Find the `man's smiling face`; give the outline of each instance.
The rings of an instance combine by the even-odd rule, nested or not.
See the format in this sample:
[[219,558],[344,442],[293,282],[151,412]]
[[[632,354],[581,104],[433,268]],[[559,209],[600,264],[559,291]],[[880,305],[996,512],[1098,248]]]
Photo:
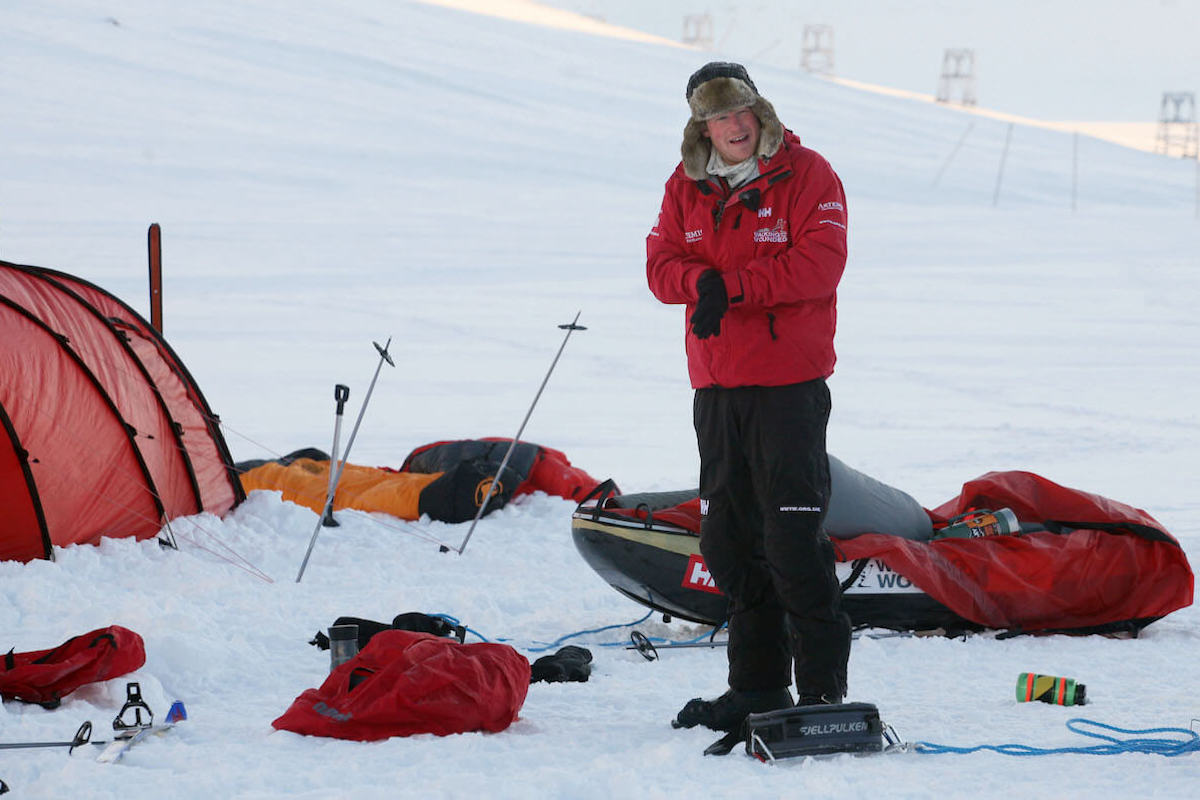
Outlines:
[[711,139],[713,145],[724,161],[730,165],[739,163],[754,155],[757,150],[761,127],[758,117],[746,106],[717,116],[705,122],[705,135]]

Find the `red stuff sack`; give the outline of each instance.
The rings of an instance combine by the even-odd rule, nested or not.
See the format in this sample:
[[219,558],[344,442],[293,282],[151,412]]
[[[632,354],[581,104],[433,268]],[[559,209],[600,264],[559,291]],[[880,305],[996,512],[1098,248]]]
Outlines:
[[366,741],[424,733],[444,735],[474,731],[500,732],[515,721],[529,689],[531,670],[528,660],[508,645],[489,643],[460,644],[451,639],[413,631],[393,630],[377,633],[356,657],[334,669],[318,689],[306,689],[272,725],[277,729],[303,734]]
[[39,704],[47,708],[56,708],[66,695],[85,684],[111,679],[134,671],[146,663],[143,639],[133,631],[116,625],[75,636],[54,649],[15,654],[12,649],[0,659],[0,697]]

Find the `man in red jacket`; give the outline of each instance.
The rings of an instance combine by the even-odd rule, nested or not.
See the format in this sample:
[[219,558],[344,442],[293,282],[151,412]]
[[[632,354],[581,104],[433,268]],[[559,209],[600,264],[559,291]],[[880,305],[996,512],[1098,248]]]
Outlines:
[[847,257],[847,219],[842,184],[828,163],[783,126],[741,65],[713,61],[692,75],[685,92],[692,115],[683,132],[682,161],[668,180],[659,217],[647,240],[647,278],[652,293],[665,304],[686,304],[686,349],[694,399],[694,422],[700,455],[701,551],[717,586],[729,597],[729,690],[715,700],[692,699],[676,716],[675,727],[702,725],[727,732],[738,729],[747,714],[791,706],[793,668],[799,704],[840,703],[845,695],[851,624],[841,608],[833,547],[821,528],[831,488],[825,437],[831,402],[825,379],[833,372],[836,291]]

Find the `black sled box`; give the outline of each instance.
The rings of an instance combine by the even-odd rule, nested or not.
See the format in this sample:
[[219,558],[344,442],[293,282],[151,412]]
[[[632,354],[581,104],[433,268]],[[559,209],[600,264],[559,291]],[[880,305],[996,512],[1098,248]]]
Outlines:
[[750,714],[747,719],[746,749],[749,754],[764,760],[774,760],[786,758],[847,752],[852,753],[880,753],[884,746],[884,726],[875,705],[868,703],[843,703],[845,704],[800,706],[763,713]]

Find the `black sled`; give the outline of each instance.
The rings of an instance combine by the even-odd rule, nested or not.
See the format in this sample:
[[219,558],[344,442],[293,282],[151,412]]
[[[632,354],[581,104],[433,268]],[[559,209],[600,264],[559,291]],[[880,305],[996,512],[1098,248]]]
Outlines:
[[[618,495],[611,480],[598,485],[578,506],[572,517],[572,535],[577,549],[590,566],[613,588],[632,600],[672,617],[714,626],[726,621],[728,600],[719,592],[707,571],[699,549],[699,537],[678,509],[699,496],[696,490]],[[910,580],[877,558],[838,562],[836,566],[843,593],[843,607],[856,627],[870,627],[904,631],[956,632],[980,628],[921,591]],[[830,461],[834,492],[825,526],[830,535],[879,529],[902,530],[908,539],[927,539],[933,534],[930,519],[917,502],[904,493],[871,479],[831,457]]]

